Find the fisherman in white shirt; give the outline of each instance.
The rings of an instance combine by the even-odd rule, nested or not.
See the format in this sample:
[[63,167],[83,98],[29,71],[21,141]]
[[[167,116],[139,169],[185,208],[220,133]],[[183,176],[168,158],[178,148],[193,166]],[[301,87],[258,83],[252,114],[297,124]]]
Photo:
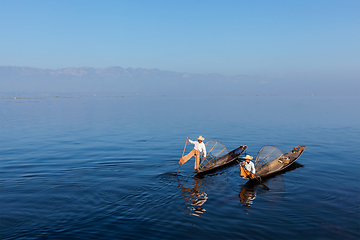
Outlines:
[[253,157],[249,155],[247,155],[244,157],[245,161],[241,163],[240,172],[241,170],[241,177],[244,178],[248,178],[253,179],[255,176],[255,168],[254,163],[250,161],[251,159],[252,161]]
[[194,144],[194,149],[188,154],[181,158],[180,157],[179,164],[183,164],[189,160],[190,158],[194,156],[195,158],[195,167],[194,165],[195,172],[198,172],[199,169],[200,155],[202,152],[205,159],[206,157],[206,148],[204,143],[203,142],[204,138],[200,135],[197,140],[199,141],[193,141],[188,138],[186,139],[192,144]]

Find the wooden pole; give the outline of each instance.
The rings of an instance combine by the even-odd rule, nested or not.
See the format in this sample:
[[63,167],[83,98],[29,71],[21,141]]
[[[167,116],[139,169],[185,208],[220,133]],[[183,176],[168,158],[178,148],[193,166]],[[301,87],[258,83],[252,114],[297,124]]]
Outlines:
[[178,171],[177,172],[176,176],[178,176],[179,171],[181,164],[179,163]]
[[[186,141],[183,152],[182,157],[184,156],[185,151],[187,143],[187,139]],[[175,176],[178,176],[179,171],[181,164],[182,163],[179,163],[178,172],[177,170],[177,175]]]

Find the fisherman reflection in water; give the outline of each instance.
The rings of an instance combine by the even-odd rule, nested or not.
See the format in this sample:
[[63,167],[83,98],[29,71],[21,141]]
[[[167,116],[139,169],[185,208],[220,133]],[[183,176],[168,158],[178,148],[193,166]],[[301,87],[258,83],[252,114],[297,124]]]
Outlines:
[[244,185],[241,189],[241,190],[239,194],[240,201],[244,206],[249,207],[250,207],[251,204],[253,204],[253,201],[256,197],[256,193],[253,185]]
[[182,192],[181,196],[186,200],[187,204],[192,205],[185,208],[187,209],[182,209],[186,215],[191,215],[199,217],[206,211],[202,206],[207,200],[208,199],[207,194],[203,191],[201,189],[201,180],[197,178],[196,177],[194,182],[193,187],[185,187],[182,183],[178,186],[182,188]]
[[247,155],[244,157],[245,161],[241,163],[241,167],[240,168],[241,174],[240,174],[243,179],[248,178],[253,179],[255,176],[255,168],[254,163],[250,161],[251,159],[252,161],[253,157],[249,155]]
[[194,156],[195,158],[195,165],[194,167],[195,171],[193,172],[198,172],[199,170],[200,155],[202,152],[205,159],[206,157],[206,148],[204,143],[203,142],[204,138],[200,135],[197,140],[199,141],[193,141],[188,138],[187,139],[190,143],[194,145],[194,149],[188,154],[179,159],[179,164],[183,164],[189,160],[190,158]]

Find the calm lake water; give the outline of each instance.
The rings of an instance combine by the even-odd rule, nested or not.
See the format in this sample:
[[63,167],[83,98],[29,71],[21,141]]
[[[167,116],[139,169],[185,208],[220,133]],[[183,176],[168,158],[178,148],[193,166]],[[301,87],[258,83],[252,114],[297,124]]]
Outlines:
[[[0,95],[0,239],[360,239],[360,159],[359,155],[360,135],[360,96],[172,96],[82,95]],[[230,150],[242,144],[248,144],[247,153],[255,157],[259,149],[265,145],[275,145],[285,153],[300,144],[308,147],[292,169],[269,179],[265,183],[271,190],[267,191],[260,185],[249,185],[239,177],[239,166],[234,165],[200,179],[193,177],[193,159],[181,167],[177,177],[178,161],[183,153],[186,137],[194,140],[199,136],[220,141]],[[186,152],[192,150],[188,143]]]

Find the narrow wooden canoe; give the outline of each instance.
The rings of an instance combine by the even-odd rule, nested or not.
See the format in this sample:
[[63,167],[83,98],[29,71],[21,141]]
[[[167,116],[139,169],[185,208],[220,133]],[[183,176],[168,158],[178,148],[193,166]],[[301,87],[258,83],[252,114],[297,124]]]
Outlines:
[[270,145],[262,147],[259,151],[255,161],[256,177],[260,177],[263,178],[268,177],[287,168],[293,164],[302,154],[306,148],[306,146],[298,146],[287,152],[283,154],[279,149],[274,146],[268,146]]
[[225,154],[224,155],[211,160],[210,161],[206,159],[202,159],[199,170],[196,174],[195,176],[199,176],[204,175],[222,168],[231,164],[234,163],[241,154],[244,153],[248,146],[246,145],[241,145],[241,146]]

